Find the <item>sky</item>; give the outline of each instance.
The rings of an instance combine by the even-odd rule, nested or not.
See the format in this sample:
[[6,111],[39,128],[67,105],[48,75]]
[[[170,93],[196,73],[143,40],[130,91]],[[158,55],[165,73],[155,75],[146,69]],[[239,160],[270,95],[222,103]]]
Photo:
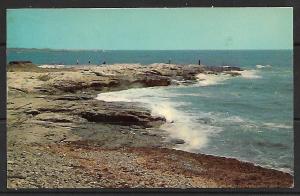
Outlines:
[[77,9],[7,9],[7,44],[8,48],[39,48],[62,49],[93,49],[116,50],[222,50],[231,49],[235,50],[248,49],[292,49],[293,45],[293,8],[152,8],[120,9],[102,9],[81,8]]

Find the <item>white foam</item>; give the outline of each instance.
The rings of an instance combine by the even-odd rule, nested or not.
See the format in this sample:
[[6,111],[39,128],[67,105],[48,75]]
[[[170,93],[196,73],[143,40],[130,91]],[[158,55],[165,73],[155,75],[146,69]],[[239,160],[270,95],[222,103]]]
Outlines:
[[[184,97],[188,97],[186,96],[193,97],[204,97],[208,98],[214,95],[210,95],[209,93],[201,93],[197,92],[199,93],[170,93],[170,96],[175,97],[180,97],[178,96]],[[186,86],[181,87],[183,88]]]
[[244,70],[242,71],[233,71],[231,72],[236,72],[241,74],[241,78],[242,77],[246,79],[257,79],[262,77],[259,75],[257,70]]
[[201,73],[196,76],[198,81],[198,84],[201,86],[208,86],[213,85],[222,84],[224,80],[230,79],[231,76],[227,74],[217,74],[219,75],[211,74],[205,74]]
[[256,68],[260,69],[263,68],[269,68],[273,66],[270,65],[256,65]]
[[284,124],[272,123],[264,123],[265,126],[272,128],[278,128],[287,129],[291,129],[294,127],[289,125]]
[[[201,73],[197,75],[196,76],[198,81],[198,85],[201,86],[209,86],[213,85],[224,84],[224,83],[226,80],[236,78],[228,74],[224,73],[218,74],[207,74]],[[245,79],[258,79],[262,77],[259,75],[257,70],[245,70],[241,71],[230,71],[236,73],[240,73],[241,75],[236,77],[241,77]]]

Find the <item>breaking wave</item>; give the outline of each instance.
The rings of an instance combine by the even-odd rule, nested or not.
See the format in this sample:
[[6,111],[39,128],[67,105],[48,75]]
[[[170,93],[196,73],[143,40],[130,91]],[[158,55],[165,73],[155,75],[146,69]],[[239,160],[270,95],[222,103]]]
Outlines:
[[249,79],[257,79],[262,77],[259,75],[257,70],[243,70],[245,71],[240,71],[238,72],[242,74],[240,75],[244,78]]
[[201,73],[196,76],[198,81],[198,84],[201,86],[207,86],[221,84],[226,80],[230,79],[231,77],[230,75],[226,74],[217,74],[219,75],[211,74],[205,74]]
[[[236,78],[234,77],[233,77],[229,74],[224,73],[218,74],[205,74],[201,73],[196,76],[198,81],[198,85],[201,86],[209,86],[214,85],[223,84],[226,80]],[[236,77],[241,77],[245,79],[257,79],[261,78],[261,74],[260,76],[258,70],[244,70],[242,71],[232,71],[230,72],[242,74],[241,75]]]
[[[204,124],[198,124],[196,118],[191,115],[178,109],[184,103],[176,102],[172,102],[169,98],[174,95],[170,94],[163,89],[165,87],[154,87],[152,88],[142,88],[132,89],[115,92],[99,93],[96,99],[111,102],[138,102],[146,105],[151,111],[153,115],[165,117],[167,122],[160,127],[169,134],[169,139],[183,139],[185,142],[185,144],[179,145],[175,148],[179,149],[192,152],[197,151],[206,145],[208,141],[208,136],[213,133],[216,133],[222,129],[220,128]],[[168,96],[165,94],[168,93]]]
[[292,129],[293,127],[294,126],[284,124],[274,123],[264,123],[265,126],[272,128],[288,129]]
[[256,68],[260,69],[263,68],[269,68],[273,66],[270,65],[256,65]]

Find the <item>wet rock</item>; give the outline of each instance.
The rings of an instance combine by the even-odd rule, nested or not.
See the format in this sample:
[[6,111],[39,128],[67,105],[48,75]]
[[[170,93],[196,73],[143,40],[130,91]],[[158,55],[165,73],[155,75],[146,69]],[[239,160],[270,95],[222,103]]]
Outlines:
[[176,144],[183,144],[186,142],[182,139],[174,138],[170,140],[171,143]]
[[145,113],[137,111],[123,112],[125,111],[106,111],[100,110],[96,111],[90,110],[92,111],[84,111],[80,113],[81,117],[86,119],[91,122],[99,122],[115,124],[126,125],[139,125],[145,127],[151,127],[151,123],[154,123],[151,121],[159,121],[163,123],[164,119],[159,117],[154,117],[149,113]]

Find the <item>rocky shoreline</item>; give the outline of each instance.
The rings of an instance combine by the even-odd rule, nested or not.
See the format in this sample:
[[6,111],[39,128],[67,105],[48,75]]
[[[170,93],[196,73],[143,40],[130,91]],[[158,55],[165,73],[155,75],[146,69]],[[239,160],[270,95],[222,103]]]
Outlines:
[[149,110],[135,103],[115,102],[105,102],[94,99],[98,93],[144,87],[179,85],[188,85],[197,81],[196,75],[200,73],[207,74],[227,74],[233,77],[240,75],[241,69],[237,67],[212,67],[201,65],[191,65],[153,64],[145,66],[137,64],[123,64],[100,66],[81,66],[66,68],[40,68],[29,62],[14,62],[9,64],[7,73],[8,83],[7,115],[8,121],[7,139],[8,147],[8,188],[128,188],[139,187],[143,188],[160,187],[186,188],[197,187],[201,188],[210,187],[293,187],[293,176],[279,171],[264,168],[232,159],[185,152],[171,149],[184,141],[176,140],[167,140],[168,134],[159,127],[167,121],[162,116],[153,116]]

